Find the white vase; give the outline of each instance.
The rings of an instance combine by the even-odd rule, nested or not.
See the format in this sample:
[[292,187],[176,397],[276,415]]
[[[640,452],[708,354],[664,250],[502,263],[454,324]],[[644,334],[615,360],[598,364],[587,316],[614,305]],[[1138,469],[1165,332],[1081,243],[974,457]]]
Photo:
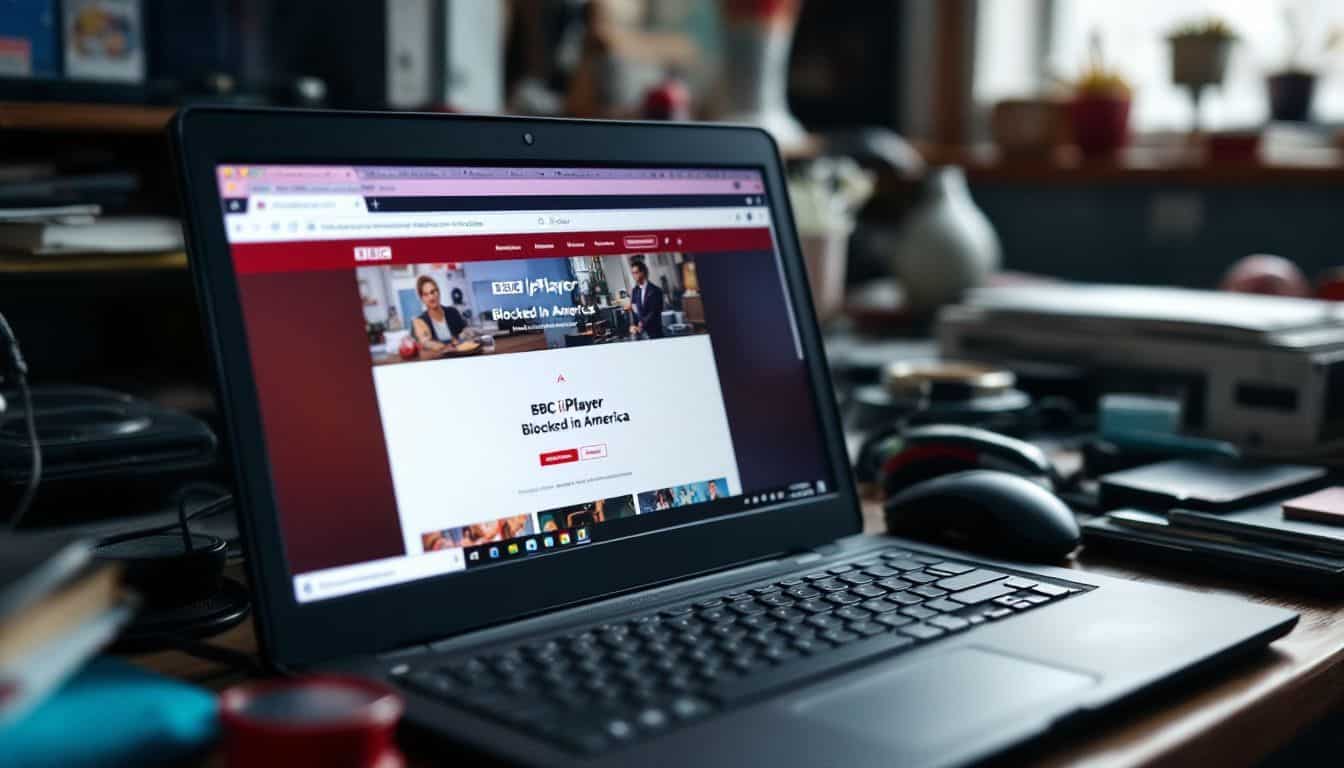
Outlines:
[[904,287],[908,309],[918,315],[927,314],[946,304],[956,302],[970,289],[983,283],[1000,265],[1001,253],[998,239],[988,219],[975,205],[969,193],[963,172],[958,166],[930,168],[922,198],[907,215],[892,246],[891,267]]

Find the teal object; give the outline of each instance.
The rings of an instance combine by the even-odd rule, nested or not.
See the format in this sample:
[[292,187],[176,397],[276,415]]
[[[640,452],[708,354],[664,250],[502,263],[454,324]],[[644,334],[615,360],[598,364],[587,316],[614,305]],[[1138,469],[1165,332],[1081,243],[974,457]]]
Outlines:
[[216,695],[205,689],[145,671],[119,659],[101,657],[90,664],[24,718],[0,731],[0,764],[8,768],[77,768],[152,765],[181,761],[200,754],[213,746],[218,728]]

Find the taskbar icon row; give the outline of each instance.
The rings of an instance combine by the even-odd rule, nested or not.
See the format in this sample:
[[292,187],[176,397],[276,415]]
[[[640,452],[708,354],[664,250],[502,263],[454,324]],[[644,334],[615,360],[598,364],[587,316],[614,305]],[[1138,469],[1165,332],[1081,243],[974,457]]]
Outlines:
[[582,526],[577,528],[553,530],[465,548],[463,553],[465,564],[468,569],[545,554],[571,548],[591,542],[591,530],[589,526]]

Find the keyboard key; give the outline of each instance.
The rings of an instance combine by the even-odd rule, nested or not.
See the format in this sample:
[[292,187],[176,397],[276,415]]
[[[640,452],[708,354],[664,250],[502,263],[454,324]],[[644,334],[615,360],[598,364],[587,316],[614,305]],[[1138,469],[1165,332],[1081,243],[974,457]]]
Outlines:
[[634,727],[626,720],[617,718],[607,721],[604,727],[604,731],[608,737],[616,741],[625,741],[634,737],[635,733]]
[[870,612],[879,614],[896,610],[898,605],[882,598],[876,598],[860,604],[862,607]]
[[1006,583],[1010,586],[1019,589],[1028,589],[1036,586],[1037,582],[1014,576],[1009,578]]
[[944,599],[937,599],[924,602],[923,606],[936,611],[944,613],[955,612],[966,607],[959,603]]
[[846,592],[835,592],[826,597],[826,601],[839,605],[847,605],[860,602],[861,598]]
[[864,572],[869,575],[879,579],[890,577],[900,573],[897,570],[884,565],[879,565],[873,567],[867,568]]
[[712,624],[717,624],[732,621],[735,615],[721,609],[715,608],[700,613],[699,618],[703,621]]
[[915,620],[897,613],[889,613],[877,617],[875,621],[890,628],[896,628],[912,624]]
[[794,603],[794,599],[782,593],[774,593],[758,598],[758,602],[767,606],[774,607],[786,607],[790,606]]
[[769,609],[753,599],[749,601],[741,601],[733,603],[729,606],[729,610],[744,616],[764,613]]
[[888,577],[875,583],[889,590],[896,591],[907,589],[913,586],[913,583],[897,577]]
[[946,596],[948,592],[939,588],[926,585],[912,588],[909,592],[928,598],[936,598]]
[[917,619],[926,619],[938,615],[936,611],[920,606],[912,606],[901,609],[901,613],[907,616]]
[[769,585],[761,587],[750,589],[751,594],[758,596],[758,597],[779,591],[778,587],[774,585]]
[[938,581],[936,585],[940,588],[950,591],[959,591],[975,587],[1006,578],[1007,574],[985,569],[976,569]]
[[1037,592],[1050,597],[1056,597],[1071,593],[1075,591],[1069,588],[1050,584],[1042,583],[1036,585],[1033,589]]
[[803,654],[811,654],[826,650],[830,648],[830,644],[816,639],[810,636],[805,638],[798,638],[791,643],[791,647]]
[[849,585],[838,579],[834,578],[816,582],[812,585],[817,589],[827,592],[834,592],[848,589]]
[[820,633],[819,637],[839,645],[859,639],[858,635],[846,631],[833,629]]
[[709,599],[703,600],[696,603],[696,607],[704,609],[714,608],[723,604],[722,600],[718,598],[711,598]]
[[828,572],[835,575],[846,573],[854,569],[854,566],[846,564],[829,568]]
[[831,615],[820,615],[809,618],[805,623],[819,629],[837,629],[843,626],[843,621]]
[[949,616],[945,615],[935,617],[928,620],[928,624],[950,631],[958,631],[966,628],[970,626],[969,622],[964,619],[954,616]]
[[810,574],[803,577],[807,582],[814,582],[830,578],[830,574],[823,572],[818,572]]
[[953,600],[968,605],[973,605],[993,600],[1016,591],[1015,589],[1000,581],[991,583],[968,590],[955,592],[949,597]]
[[910,552],[905,550],[895,549],[881,551],[880,556],[885,559],[903,559],[908,558],[913,554]]
[[880,561],[875,558],[868,558],[863,560],[857,561],[853,564],[856,568],[865,569],[877,565]]
[[974,566],[962,563],[951,561],[943,561],[929,565],[927,570],[934,573],[938,573],[946,575],[955,575],[967,573],[975,570]]
[[803,583],[803,578],[791,578],[779,582],[780,587],[791,587],[799,585]]
[[932,557],[916,553],[911,555],[910,559],[920,562],[927,565],[930,564],[935,564],[943,561],[943,559],[938,557]]
[[887,593],[887,591],[871,583],[851,588],[850,593],[865,598],[881,597]]
[[793,608],[777,608],[770,611],[768,615],[777,620],[785,623],[801,621],[808,615],[804,612]]
[[663,617],[674,618],[687,615],[692,612],[691,606],[678,606],[678,607],[667,609],[662,612]]
[[883,634],[863,639],[851,635],[852,643],[745,677],[721,680],[706,689],[706,695],[727,705],[757,697],[775,690],[793,686],[801,682],[862,660],[912,646],[912,640],[895,634]]
[[887,561],[888,567],[893,568],[899,571],[909,571],[920,570],[923,568],[923,564],[912,559],[895,559]]
[[795,586],[787,590],[786,594],[796,599],[810,599],[818,596],[822,593],[818,590],[808,586]]
[[1011,608],[1017,605],[1020,600],[1018,597],[1011,595],[1005,595],[993,599],[993,603],[997,604],[1004,607]]
[[693,697],[680,697],[670,702],[669,709],[674,716],[682,721],[702,716],[710,712],[710,707],[707,703]]
[[885,596],[886,600],[900,606],[918,605],[924,600],[916,595],[911,594],[908,592],[898,592]]
[[872,577],[860,572],[848,573],[840,577],[840,580],[848,584],[856,586],[870,583],[874,580]]
[[901,627],[896,631],[921,640],[929,640],[940,636],[945,633],[943,629],[925,624],[914,624]]
[[848,620],[865,621],[871,618],[872,614],[861,607],[851,605],[839,609],[835,611],[834,616]]
[[810,613],[820,613],[829,611],[833,607],[822,599],[812,599],[803,601],[795,605],[795,608]]
[[983,615],[991,619],[998,619],[1012,614],[1013,612],[1011,608],[1004,608],[996,608],[986,611]]
[[1044,595],[1034,595],[1027,595],[1021,599],[1033,605],[1042,604],[1052,599]]
[[640,712],[637,719],[640,725],[646,728],[653,729],[658,729],[667,725],[668,721],[667,715],[660,709],[656,708],[647,708]]
[[921,571],[904,572],[901,577],[908,581],[918,584],[926,584],[937,581],[941,577]]
[[782,627],[778,630],[780,634],[794,638],[810,637],[815,634],[816,630],[811,626],[803,623],[797,624],[789,624]]

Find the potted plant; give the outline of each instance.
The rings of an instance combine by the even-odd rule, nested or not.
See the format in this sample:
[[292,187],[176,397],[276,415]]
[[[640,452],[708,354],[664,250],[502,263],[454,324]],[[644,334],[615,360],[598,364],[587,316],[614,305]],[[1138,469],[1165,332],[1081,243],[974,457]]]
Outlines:
[[1094,35],[1091,43],[1089,64],[1075,84],[1072,102],[1070,106],[1073,140],[1085,157],[1111,156],[1127,144],[1129,135],[1128,127],[1132,90],[1127,81],[1105,63],[1099,38]]
[[1201,95],[1204,88],[1221,84],[1225,76],[1229,55],[1236,36],[1225,22],[1215,17],[1205,20],[1184,24],[1168,35],[1172,56],[1172,82],[1190,89],[1193,109],[1192,132],[1198,132],[1200,120],[1199,108]]
[[[1266,80],[1269,98],[1271,119],[1276,121],[1305,122],[1309,120],[1317,76],[1308,63],[1304,62],[1301,57],[1308,48],[1302,27],[1296,13],[1290,8],[1283,11],[1288,41],[1288,55],[1282,69],[1269,75]],[[1344,29],[1337,27],[1329,33],[1322,48],[1322,58],[1344,47]]]

